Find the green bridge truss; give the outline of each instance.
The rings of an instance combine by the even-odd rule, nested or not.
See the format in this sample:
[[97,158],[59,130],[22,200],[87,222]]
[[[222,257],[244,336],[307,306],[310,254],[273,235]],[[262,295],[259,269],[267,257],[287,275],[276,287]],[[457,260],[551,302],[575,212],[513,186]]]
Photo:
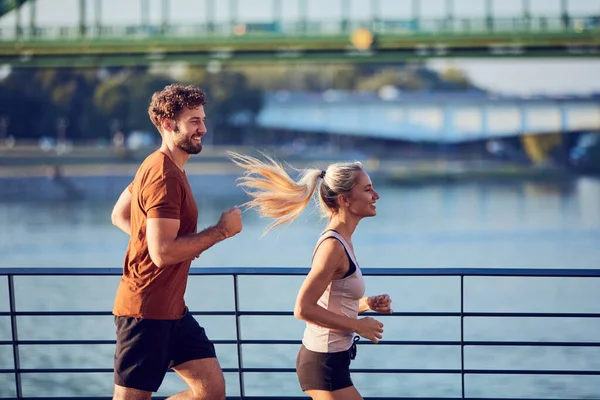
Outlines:
[[[338,21],[316,22],[308,19],[307,0],[298,0],[301,12],[298,21],[288,22],[281,18],[281,0],[273,0],[273,20],[262,23],[248,23],[238,20],[235,12],[237,0],[229,0],[231,18],[226,22],[214,23],[215,0],[207,0],[204,21],[191,25],[174,24],[169,18],[170,0],[162,0],[161,22],[154,24],[149,23],[149,0],[142,0],[139,24],[118,26],[107,24],[101,17],[101,0],[90,3],[79,0],[79,23],[72,26],[47,27],[36,24],[36,0],[0,0],[0,16],[10,12],[16,14],[14,27],[0,29],[0,64],[8,64],[14,67],[106,66],[143,65],[158,62],[183,61],[195,64],[220,63],[327,62],[393,62],[410,59],[440,57],[600,57],[600,15],[573,16],[568,14],[568,0],[561,0],[562,11],[553,17],[531,15],[529,0],[523,0],[523,13],[511,18],[500,18],[493,15],[493,0],[485,0],[486,12],[481,18],[461,18],[453,14],[453,0],[447,0],[445,17],[431,20],[422,18],[420,12],[420,0],[412,0],[412,14],[402,20],[388,19],[382,14],[377,0],[370,0],[372,12],[365,20],[357,21],[349,19],[349,0],[341,0],[342,17]],[[22,24],[23,5],[28,1],[28,25]],[[92,15],[94,23],[85,23],[87,14]],[[94,4],[93,10],[85,10],[88,4]]]

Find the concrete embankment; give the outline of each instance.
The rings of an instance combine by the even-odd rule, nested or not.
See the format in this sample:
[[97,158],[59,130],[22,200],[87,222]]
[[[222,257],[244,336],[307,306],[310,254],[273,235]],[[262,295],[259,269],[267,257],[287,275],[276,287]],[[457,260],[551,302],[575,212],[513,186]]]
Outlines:
[[[116,198],[133,177],[140,163],[150,151],[122,154],[116,153],[112,150],[95,151],[76,149],[65,155],[58,155],[52,152],[41,154],[34,149],[4,152],[0,157],[0,201],[47,199],[53,200],[66,199],[86,199],[111,200]],[[572,175],[562,168],[525,166],[498,162],[466,160],[441,160],[429,157],[405,159],[391,158],[384,159],[363,157],[345,153],[321,154],[308,152],[294,155],[278,154],[277,158],[297,168],[313,167],[324,168],[332,161],[349,161],[360,159],[376,184],[414,185],[487,181],[528,180],[546,180],[567,179]],[[200,156],[192,158],[185,168],[193,187],[201,193],[207,195],[224,195],[241,192],[234,182],[243,172],[228,159],[225,148],[207,148]],[[256,154],[256,150],[249,148],[232,149],[245,154]]]

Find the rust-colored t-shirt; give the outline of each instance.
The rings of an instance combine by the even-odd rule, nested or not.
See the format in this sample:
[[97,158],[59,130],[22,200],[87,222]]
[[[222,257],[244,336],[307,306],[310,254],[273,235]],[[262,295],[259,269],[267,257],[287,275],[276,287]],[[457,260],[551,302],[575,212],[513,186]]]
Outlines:
[[180,223],[178,236],[193,234],[197,231],[198,210],[186,174],[178,168],[170,158],[160,151],[156,151],[147,157],[138,170],[134,179],[129,187],[132,194],[131,205],[131,235],[124,262],[123,275],[117,292],[113,310],[113,315],[141,318],[167,320],[179,319],[184,316],[186,308],[184,297],[191,260],[159,268],[153,263],[149,254],[146,236],[146,223],[148,218],[178,219]]

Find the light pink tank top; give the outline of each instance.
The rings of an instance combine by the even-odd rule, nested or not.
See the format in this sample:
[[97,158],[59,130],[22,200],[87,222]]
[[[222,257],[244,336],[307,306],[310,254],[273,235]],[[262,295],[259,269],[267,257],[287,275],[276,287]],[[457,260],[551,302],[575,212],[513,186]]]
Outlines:
[[[315,248],[314,254],[321,243],[326,239],[333,237],[339,240],[343,245],[347,253],[356,267],[356,271],[347,277],[331,281],[323,294],[318,301],[318,305],[334,313],[356,319],[358,315],[359,303],[365,292],[365,283],[355,256],[350,247],[343,237],[336,232],[332,231],[327,231],[320,238]],[[354,333],[351,331],[344,331],[325,328],[311,323],[307,323],[302,342],[307,349],[315,352],[328,353],[338,352],[347,350],[352,346]]]

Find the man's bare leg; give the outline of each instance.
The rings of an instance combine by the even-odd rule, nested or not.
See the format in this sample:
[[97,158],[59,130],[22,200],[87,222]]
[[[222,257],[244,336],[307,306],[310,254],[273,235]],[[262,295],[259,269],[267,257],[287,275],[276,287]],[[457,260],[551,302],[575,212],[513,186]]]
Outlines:
[[[167,400],[181,400],[192,399],[196,399],[197,397],[194,397],[194,395],[191,389],[190,389],[183,392],[178,393],[168,398]],[[202,398],[198,397],[198,399]]]
[[147,400],[151,399],[152,392],[144,391],[136,389],[123,387],[124,386],[114,385],[114,393],[113,400]]
[[202,400],[225,400],[225,383],[223,374],[220,366],[216,358],[191,360],[172,368],[186,383],[191,389],[177,394],[167,400],[183,400],[187,399]]

